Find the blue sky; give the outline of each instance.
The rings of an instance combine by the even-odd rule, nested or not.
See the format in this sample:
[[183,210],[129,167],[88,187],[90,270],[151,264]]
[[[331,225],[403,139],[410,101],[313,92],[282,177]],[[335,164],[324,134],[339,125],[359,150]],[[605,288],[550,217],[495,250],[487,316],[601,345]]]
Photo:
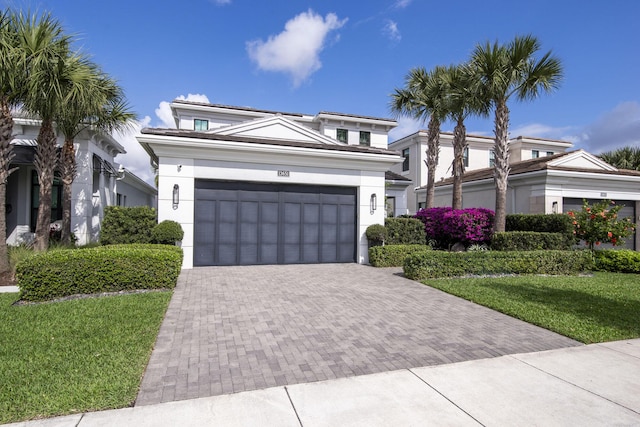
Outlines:
[[[401,87],[405,76],[411,67],[445,65],[466,61],[476,44],[491,41],[507,42],[517,35],[533,33],[541,42],[543,51],[552,50],[563,62],[566,74],[559,90],[530,103],[511,102],[511,134],[572,140],[576,147],[596,153],[627,145],[640,145],[640,34],[637,30],[640,2],[633,0],[553,0],[525,1],[501,0],[435,2],[426,0],[371,0],[366,2],[277,0],[265,1],[225,0],[192,0],[180,2],[137,0],[49,0],[29,2],[0,0],[2,6],[52,12],[70,33],[78,35],[78,46],[92,55],[94,60],[121,83],[142,127],[167,127],[168,102],[178,97],[209,102],[291,112],[314,114],[322,110],[380,117],[392,117],[388,107],[393,88]],[[129,153],[117,160],[149,181],[148,161],[131,134],[121,138]],[[468,133],[493,135],[492,119],[468,119]],[[424,126],[403,118],[390,139],[394,140]],[[453,126],[446,122],[442,130],[451,130]]]

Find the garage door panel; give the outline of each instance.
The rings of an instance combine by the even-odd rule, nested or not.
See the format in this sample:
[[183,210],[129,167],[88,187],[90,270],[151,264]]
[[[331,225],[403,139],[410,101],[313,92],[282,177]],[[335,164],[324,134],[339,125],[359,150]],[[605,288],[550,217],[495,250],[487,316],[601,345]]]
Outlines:
[[196,180],[196,209],[194,221],[194,265],[272,264],[287,263],[354,262],[356,239],[355,227],[356,195],[354,188],[348,188],[223,182]]

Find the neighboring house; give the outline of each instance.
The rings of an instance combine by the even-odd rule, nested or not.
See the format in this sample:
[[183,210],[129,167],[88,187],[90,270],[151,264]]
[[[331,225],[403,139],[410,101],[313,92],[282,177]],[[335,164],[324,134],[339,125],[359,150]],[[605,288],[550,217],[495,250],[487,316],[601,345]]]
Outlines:
[[[398,153],[387,149],[388,132],[397,125],[396,120],[326,112],[310,115],[174,100],[171,107],[178,129],[144,129],[137,138],[158,166],[159,186],[158,220],[175,220],[181,224],[185,232],[182,247],[184,251],[183,267],[213,265],[368,262],[366,231],[368,225],[385,222],[385,172],[402,160]],[[398,206],[401,198],[396,200],[396,210],[405,212],[407,207]]]
[[[77,169],[77,175],[72,185],[71,230],[77,239],[77,244],[82,245],[98,240],[104,207],[112,205],[135,206],[145,205],[155,207],[157,190],[114,162],[114,156],[125,153],[124,147],[111,136],[86,130],[75,138]],[[7,243],[14,245],[33,241],[37,217],[39,189],[37,175],[33,162],[36,149],[36,139],[41,121],[17,116],[14,120],[14,138],[12,142],[16,156],[10,166],[19,168],[9,176],[6,196],[7,216]],[[52,223],[62,219],[62,183],[56,177],[52,190]],[[62,135],[58,135],[58,145],[62,146],[64,140]]]
[[[426,191],[416,189],[426,185],[427,176],[426,157],[426,151],[428,143],[427,131],[421,130],[391,143],[388,148],[401,152],[404,162],[391,168],[393,172],[410,180],[413,184],[406,189],[407,207],[410,213],[414,213],[425,205]],[[510,157],[511,162],[553,155],[564,152],[572,147],[571,142],[525,137],[520,136],[509,141]],[[464,153],[465,171],[493,167],[493,156],[494,138],[485,136],[467,135],[468,146]],[[440,136],[440,148],[439,161],[436,173],[436,182],[451,176],[453,158],[452,133],[442,132]],[[451,199],[447,201],[439,201],[442,205],[451,206]]]
[[386,188],[386,196],[385,200],[386,204],[386,211],[387,217],[393,217],[408,214],[407,203],[407,196],[408,190],[413,189],[413,183],[410,179],[390,171],[385,172]]
[[[580,210],[584,199],[591,203],[606,199],[613,200],[616,204],[625,206],[619,213],[619,217],[630,217],[638,225],[640,212],[640,171],[617,169],[593,155],[583,150],[577,150],[511,163],[508,181],[507,200],[507,213],[562,213],[571,210]],[[495,208],[495,190],[492,167],[465,172],[463,179],[463,207],[476,207]],[[435,206],[449,206],[451,201],[452,185],[452,178],[447,178],[436,183],[435,196]],[[640,248],[640,232],[625,241],[626,247],[632,249]],[[425,196],[426,189],[421,187],[417,192],[420,198]]]

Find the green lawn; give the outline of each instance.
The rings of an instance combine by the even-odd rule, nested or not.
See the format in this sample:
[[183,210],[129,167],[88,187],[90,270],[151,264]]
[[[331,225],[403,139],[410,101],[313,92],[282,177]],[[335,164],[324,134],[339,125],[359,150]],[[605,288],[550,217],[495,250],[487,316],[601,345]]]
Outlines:
[[0,423],[88,411],[130,406],[134,400],[172,292],[152,292],[139,294],[104,297],[34,305],[12,306],[18,294],[0,294]]
[[427,280],[422,283],[532,323],[585,343],[602,342],[640,337],[640,275],[613,273],[596,273],[593,277],[579,276],[530,276],[486,278],[438,279]]

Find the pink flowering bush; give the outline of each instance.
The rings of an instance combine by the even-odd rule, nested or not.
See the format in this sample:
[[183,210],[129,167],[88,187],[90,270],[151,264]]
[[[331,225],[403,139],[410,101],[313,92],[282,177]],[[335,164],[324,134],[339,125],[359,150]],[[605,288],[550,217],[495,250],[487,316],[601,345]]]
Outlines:
[[491,239],[495,213],[493,211],[485,208],[471,208],[458,210],[454,210],[450,207],[435,207],[437,208],[421,209],[416,213],[415,217],[421,220],[425,225],[425,232],[428,240],[433,241],[436,247],[447,249],[454,244],[459,242],[467,246],[473,244],[482,244],[489,243]]
[[570,211],[566,214],[571,218],[574,229],[573,234],[579,239],[584,241],[591,251],[602,243],[610,243],[614,246],[624,243],[624,239],[633,233],[635,226],[631,218],[619,218],[618,213],[623,206],[617,205],[612,201],[604,200],[591,206],[584,199],[581,211]]

